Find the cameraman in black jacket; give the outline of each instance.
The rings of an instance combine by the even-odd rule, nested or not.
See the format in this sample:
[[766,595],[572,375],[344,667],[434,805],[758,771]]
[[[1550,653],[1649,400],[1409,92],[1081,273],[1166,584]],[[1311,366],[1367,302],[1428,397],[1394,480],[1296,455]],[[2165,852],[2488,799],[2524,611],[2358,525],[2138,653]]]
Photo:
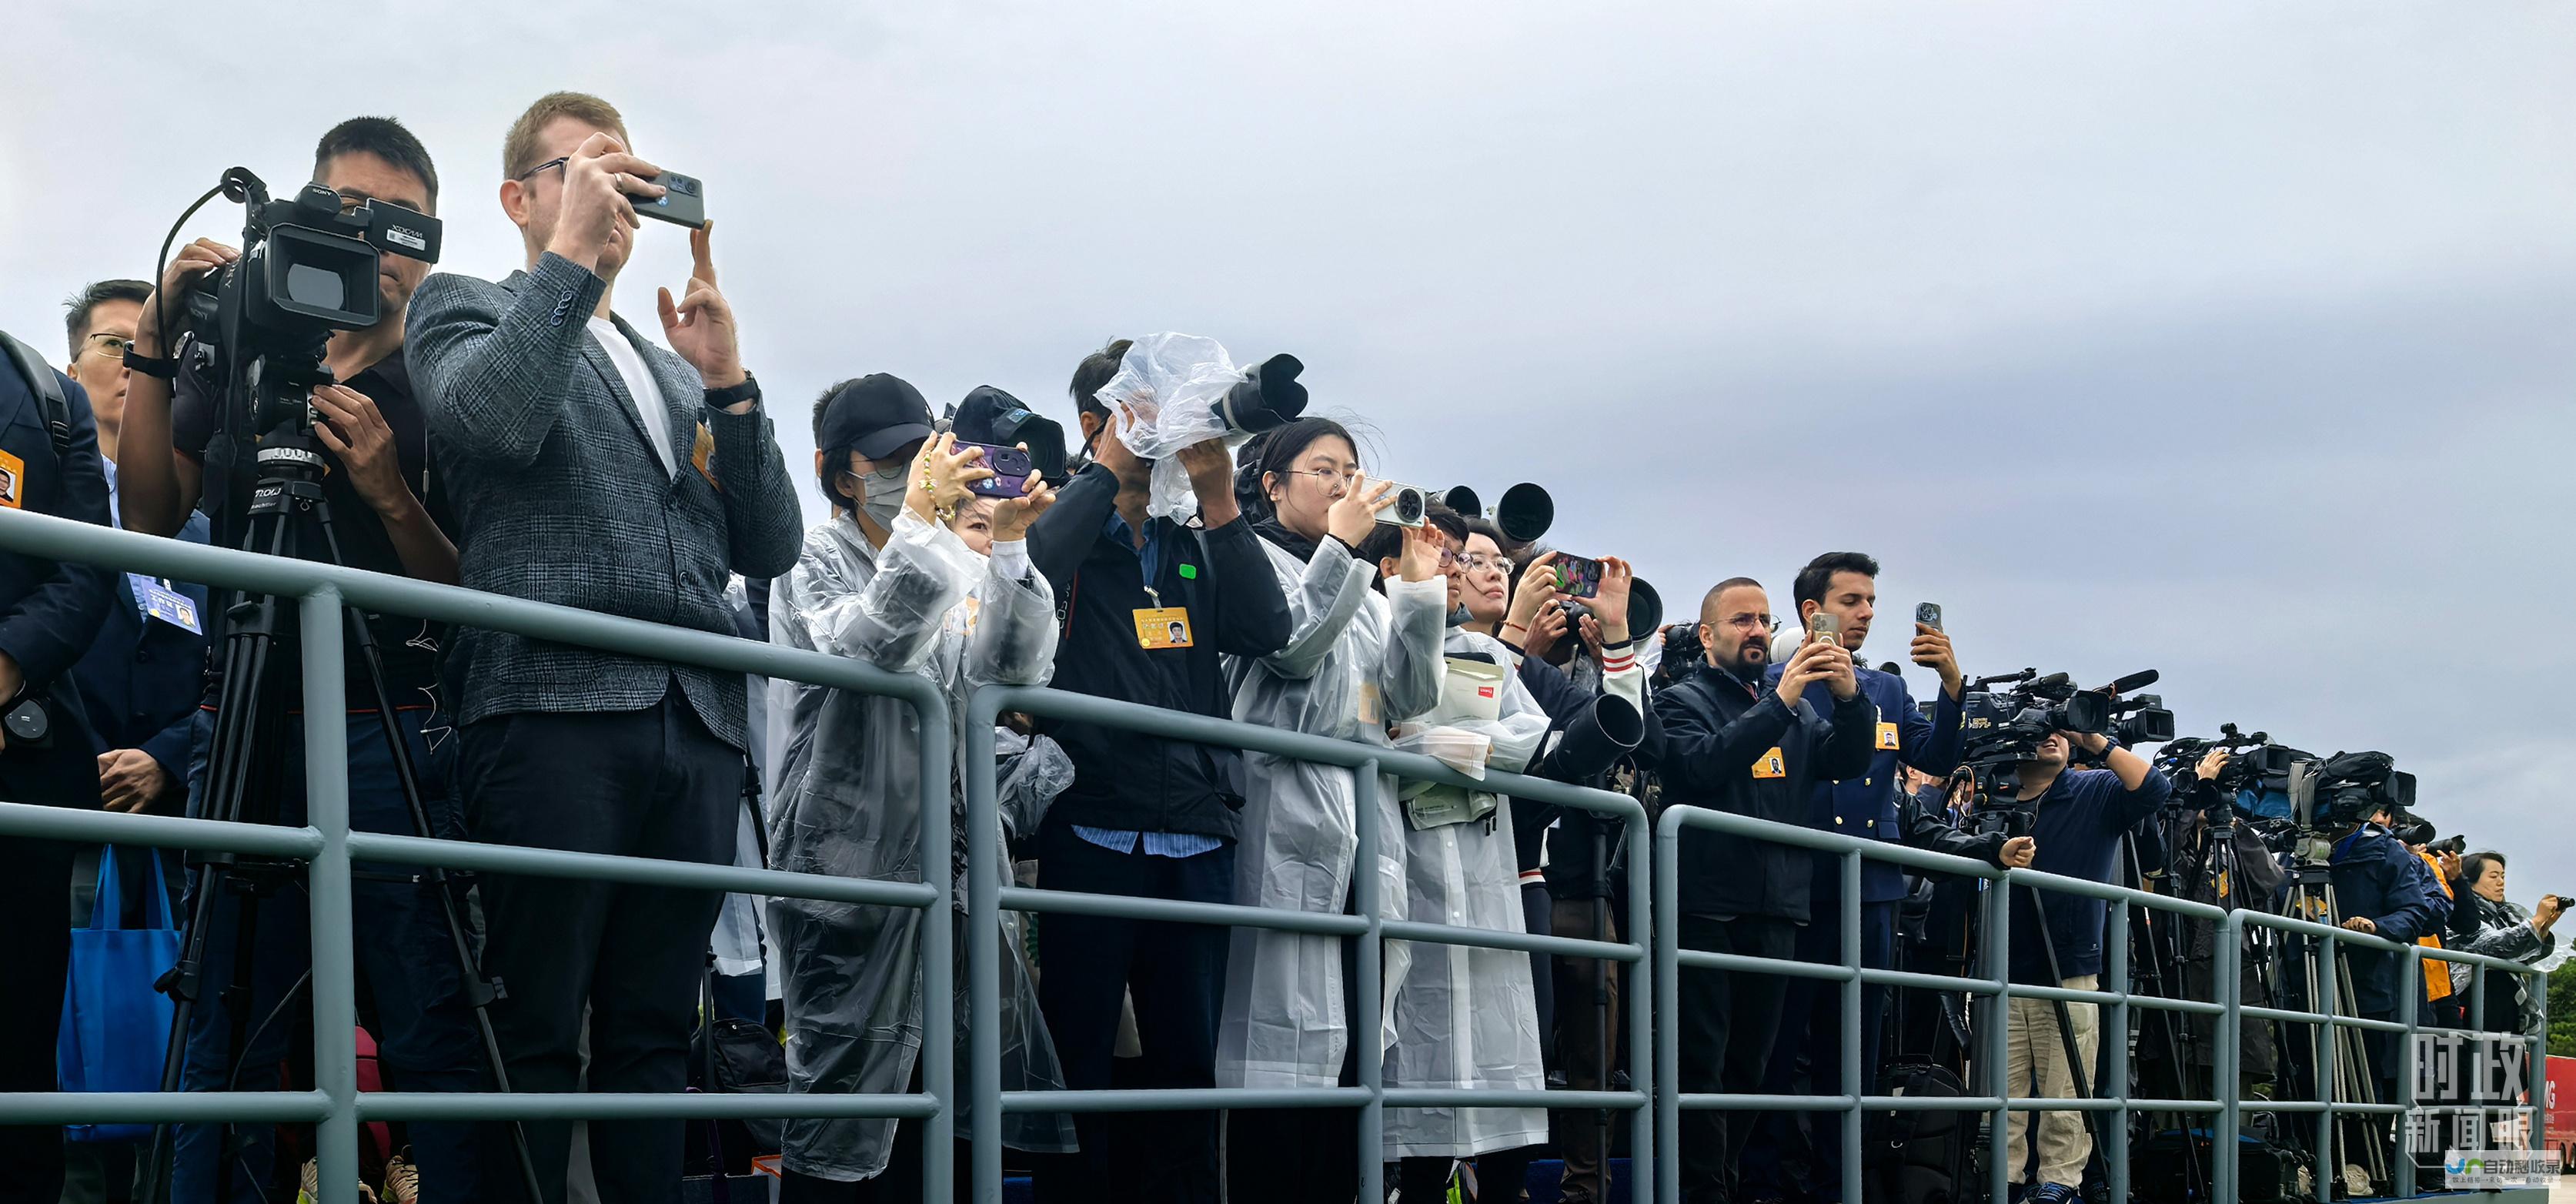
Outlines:
[[[1703,599],[1699,634],[1707,660],[1652,699],[1661,730],[1653,751],[1666,805],[1699,806],[1793,825],[1805,823],[1814,783],[1867,773],[1873,750],[1875,709],[1859,689],[1852,659],[1837,641],[1812,642],[1797,648],[1770,692],[1760,686],[1776,621],[1759,583],[1739,576],[1719,583]],[[1797,926],[1809,922],[1810,856],[1796,847],[1686,828],[1680,836],[1678,939],[1684,948],[1792,960]],[[1759,1092],[1779,1023],[1786,979],[1773,975],[1684,969],[1678,984],[1682,1046],[1679,1089],[1685,1092]],[[1680,1154],[1685,1201],[1733,1199],[1737,1158],[1755,1121],[1749,1116],[1730,1125],[1723,1110],[1685,1112]]]

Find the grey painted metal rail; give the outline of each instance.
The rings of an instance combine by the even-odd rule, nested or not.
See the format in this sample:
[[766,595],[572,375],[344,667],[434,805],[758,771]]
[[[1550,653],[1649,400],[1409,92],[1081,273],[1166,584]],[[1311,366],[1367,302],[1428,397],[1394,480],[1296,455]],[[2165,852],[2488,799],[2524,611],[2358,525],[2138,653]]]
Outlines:
[[[0,1124],[247,1121],[316,1124],[324,1204],[353,1204],[361,1120],[899,1116],[924,1122],[924,1199],[952,1197],[950,1151],[962,1099],[975,1136],[998,1134],[1004,1114],[1316,1107],[1354,1109],[1364,1199],[1379,1194],[1384,1110],[1390,1107],[1546,1107],[1630,1112],[1633,1201],[1677,1200],[1679,1117],[1684,1110],[1843,1112],[1845,1199],[1860,1199],[1859,1114],[1866,1110],[1964,1110],[1991,1114],[1990,1191],[2004,1193],[2004,1116],[2013,1111],[2212,1113],[2217,1197],[2233,1198],[2242,1113],[2314,1114],[2329,1166],[2338,1115],[2393,1113],[2413,1103],[2410,1075],[2398,1100],[2375,1104],[2242,1100],[2235,1075],[2218,1075],[2214,1100],[2131,1099],[2123,1041],[2106,1041],[2108,1093],[2093,1099],[2029,1099],[2004,1090],[2005,1013],[2012,998],[2064,999],[2106,1006],[2105,1032],[2124,1032],[2130,1007],[2217,1015],[2217,1065],[2235,1065],[2244,1020],[2310,1024],[2324,1043],[2339,1028],[2417,1035],[2418,1025],[2240,1004],[2239,961],[2246,927],[2401,954],[2409,999],[2425,957],[2530,976],[2516,963],[2398,943],[2288,917],[2234,910],[1687,807],[1670,808],[1650,830],[1643,808],[1625,795],[1500,773],[1473,782],[1434,760],[1385,749],[1046,689],[985,688],[968,701],[961,730],[936,685],[841,658],[330,566],[181,543],[0,509],[0,548],[298,599],[306,709],[343,711],[342,607],[400,614],[684,664],[900,698],[919,714],[923,764],[941,764],[962,748],[968,856],[969,1076],[957,1079],[952,1008],[925,1008],[919,1093],[782,1096],[357,1092],[349,892],[352,862],[392,863],[924,908],[921,959],[925,998],[952,997],[954,920],[947,874],[904,883],[533,849],[349,830],[344,740],[326,725],[306,725],[309,825],[286,827],[77,811],[0,800],[0,836],[227,851],[308,862],[313,896],[314,1090],[270,1092],[0,1094]],[[1005,910],[1124,916],[1324,934],[1358,941],[1356,997],[1382,1000],[1380,949],[1390,939],[1600,958],[1629,965],[1627,1031],[1633,1090],[1482,1092],[1385,1086],[1379,1058],[1360,1056],[1357,1086],[1299,1090],[999,1091],[997,1016],[1001,919]],[[1382,806],[1380,775],[1476,787],[1610,816],[1624,827],[1627,941],[1595,941],[1380,918],[1377,875],[1355,873],[1352,914],[1323,914],[1000,887],[992,723],[1005,710],[1034,713],[1355,770],[1359,810]],[[1680,1091],[1678,1030],[1653,1018],[1674,1013],[1683,969],[1783,974],[1836,983],[1842,995],[1843,1080],[1834,1096],[1722,1095]],[[1814,965],[1680,949],[1676,938],[1678,834],[1686,826],[1834,853],[1844,882],[1839,963]],[[2010,886],[2105,899],[2118,926],[2136,906],[2217,923],[2216,1001],[2193,1001],[2009,983]],[[2005,885],[1981,892],[1982,962],[1974,976],[1955,978],[1859,966],[1859,878],[1865,857]],[[1867,1096],[1859,1059],[1861,993],[1878,984],[1954,992],[1978,1003],[1980,1088],[1965,1098]],[[947,865],[953,832],[945,774],[923,774],[921,864]],[[978,1204],[1000,1201],[1000,1143],[974,1141],[971,1186]],[[2116,1195],[2128,1187],[2128,1150],[2116,1140],[2104,1152]],[[2125,982],[2126,941],[2107,943],[2106,979]],[[1358,865],[1374,861],[1375,827],[1359,823]],[[2471,975],[2473,1019],[2485,1012],[2485,975]],[[2545,1018],[2528,1040],[2535,1062],[2544,1051]]]

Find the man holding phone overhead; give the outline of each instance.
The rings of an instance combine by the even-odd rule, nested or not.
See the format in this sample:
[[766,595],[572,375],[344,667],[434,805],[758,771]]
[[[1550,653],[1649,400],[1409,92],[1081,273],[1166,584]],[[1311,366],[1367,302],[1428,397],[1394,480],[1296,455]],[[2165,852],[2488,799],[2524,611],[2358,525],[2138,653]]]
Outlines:
[[[406,337],[433,443],[462,523],[461,581],[484,591],[732,635],[728,578],[771,579],[795,565],[803,536],[799,504],[753,379],[740,362],[733,313],[717,287],[707,227],[692,227],[693,270],[680,298],[662,289],[657,307],[669,349],[649,342],[611,311],[611,287],[640,230],[639,205],[683,217],[657,167],[631,154],[622,116],[598,97],[559,92],[540,99],[512,126],[505,143],[501,206],[522,232],[528,267],[500,282],[433,274],[413,298]],[[494,843],[715,863],[733,861],[747,741],[744,677],[479,630],[455,637],[443,680],[460,725],[457,777],[471,839]],[[586,1010],[591,1091],[677,1093],[686,1085],[686,1053],[718,892],[486,874],[484,970],[507,992],[490,1013],[514,1090],[564,1093],[578,1084]],[[672,1204],[679,1199],[682,1121],[592,1122],[591,1161],[604,1199]],[[547,1204],[564,1192],[569,1123],[539,1122],[526,1126]],[[486,1170],[487,1191],[510,1190],[519,1178]]]

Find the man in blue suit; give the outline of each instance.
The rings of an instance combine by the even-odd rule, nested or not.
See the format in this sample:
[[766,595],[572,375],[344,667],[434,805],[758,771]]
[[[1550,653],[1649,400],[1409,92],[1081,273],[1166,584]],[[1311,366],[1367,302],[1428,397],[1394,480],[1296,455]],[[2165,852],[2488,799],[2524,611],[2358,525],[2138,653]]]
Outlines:
[[[111,597],[106,570],[0,551],[0,712],[17,718],[0,732],[0,800],[94,809],[99,801],[95,746],[71,667],[93,643]],[[55,1087],[55,1047],[68,958],[71,845],[8,836],[0,840],[0,961],[13,977],[12,989],[0,993],[0,1092],[49,1091]],[[86,394],[76,382],[46,366],[25,345],[0,337],[0,506],[105,525],[109,518],[95,424]],[[0,1204],[52,1204],[59,1194],[64,1152],[58,1126],[0,1127]]]

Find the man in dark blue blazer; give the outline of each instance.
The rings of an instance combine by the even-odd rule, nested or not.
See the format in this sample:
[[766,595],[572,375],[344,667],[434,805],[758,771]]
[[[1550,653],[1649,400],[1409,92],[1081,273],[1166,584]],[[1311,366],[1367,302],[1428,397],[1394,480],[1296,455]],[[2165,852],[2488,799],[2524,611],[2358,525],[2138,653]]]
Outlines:
[[[0,713],[19,713],[22,721],[0,732],[0,801],[95,809],[98,803],[96,746],[70,669],[94,641],[110,597],[107,571],[0,550]],[[6,836],[0,845],[0,963],[14,977],[10,991],[0,992],[0,1092],[49,1091],[55,1087],[55,1047],[67,965],[71,845]],[[0,507],[108,524],[107,493],[90,405],[80,386],[14,345],[0,355]],[[64,1157],[60,1129],[38,1125],[0,1128],[0,1204],[54,1202],[59,1195]],[[29,721],[40,714],[46,731],[35,735]]]

